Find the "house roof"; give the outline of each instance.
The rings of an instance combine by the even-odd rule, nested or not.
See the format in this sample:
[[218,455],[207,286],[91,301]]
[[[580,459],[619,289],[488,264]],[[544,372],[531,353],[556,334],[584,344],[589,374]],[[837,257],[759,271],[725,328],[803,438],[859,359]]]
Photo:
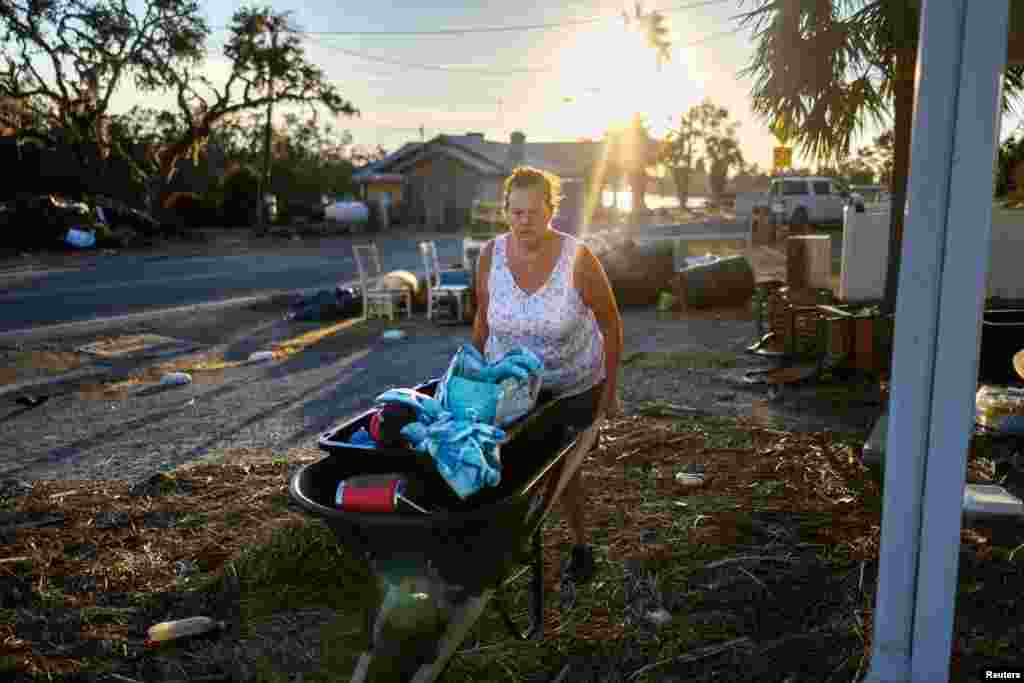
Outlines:
[[365,180],[372,176],[387,173],[390,167],[397,160],[413,152],[423,146],[423,143],[410,142],[405,144],[397,150],[376,161],[366,164],[353,172],[353,179],[357,181]]
[[[512,170],[509,161],[510,143],[487,140],[479,135],[440,135],[425,143],[409,143],[394,153],[372,165],[365,167],[354,175],[357,180],[371,173],[390,173],[402,171],[424,158],[439,154],[455,158],[486,175],[505,175]],[[601,157],[605,144],[601,142],[526,142],[523,146],[523,163],[554,173],[564,179],[585,177],[590,169]]]

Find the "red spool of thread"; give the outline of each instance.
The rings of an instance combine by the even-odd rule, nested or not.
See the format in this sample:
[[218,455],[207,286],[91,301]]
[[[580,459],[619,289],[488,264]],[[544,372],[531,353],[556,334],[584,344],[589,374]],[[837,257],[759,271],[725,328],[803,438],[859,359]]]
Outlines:
[[376,513],[396,512],[398,502],[405,487],[405,481],[401,477],[372,475],[352,477],[339,483],[334,501],[339,509],[349,512]]

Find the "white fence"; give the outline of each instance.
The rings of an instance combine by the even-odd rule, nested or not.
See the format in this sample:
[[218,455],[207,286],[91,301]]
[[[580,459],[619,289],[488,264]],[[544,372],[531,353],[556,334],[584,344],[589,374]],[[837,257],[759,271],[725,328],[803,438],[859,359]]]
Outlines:
[[[839,298],[843,300],[855,302],[882,298],[884,294],[885,275],[888,262],[890,207],[886,204],[868,206],[865,213],[858,213],[849,209],[845,210]],[[993,210],[989,267],[987,275],[987,296],[1011,299],[1024,299],[1024,233],[1024,211],[1004,209],[996,205]]]

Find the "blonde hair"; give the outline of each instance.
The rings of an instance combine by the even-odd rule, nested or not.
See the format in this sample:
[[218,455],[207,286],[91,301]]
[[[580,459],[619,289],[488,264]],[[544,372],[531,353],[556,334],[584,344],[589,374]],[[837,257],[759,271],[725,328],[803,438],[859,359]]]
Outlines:
[[555,213],[562,198],[560,194],[561,182],[557,175],[531,166],[517,166],[505,180],[503,189],[504,199],[504,209],[507,214],[511,190],[518,188],[539,188],[543,190],[545,203],[552,213]]

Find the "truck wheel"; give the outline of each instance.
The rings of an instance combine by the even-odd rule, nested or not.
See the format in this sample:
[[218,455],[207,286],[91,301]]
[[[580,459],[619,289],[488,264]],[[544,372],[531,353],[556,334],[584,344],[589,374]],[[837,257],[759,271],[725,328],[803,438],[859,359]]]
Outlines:
[[791,220],[791,224],[795,226],[807,226],[809,221],[807,212],[804,207],[798,207],[793,212]]

